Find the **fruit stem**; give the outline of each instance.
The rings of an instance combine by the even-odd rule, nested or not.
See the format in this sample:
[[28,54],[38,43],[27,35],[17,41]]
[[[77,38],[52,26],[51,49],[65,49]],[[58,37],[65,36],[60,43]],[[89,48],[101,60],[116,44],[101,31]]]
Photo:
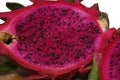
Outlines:
[[11,34],[5,32],[1,32],[0,35],[0,41],[2,41],[7,44],[10,44],[13,40],[13,38]]

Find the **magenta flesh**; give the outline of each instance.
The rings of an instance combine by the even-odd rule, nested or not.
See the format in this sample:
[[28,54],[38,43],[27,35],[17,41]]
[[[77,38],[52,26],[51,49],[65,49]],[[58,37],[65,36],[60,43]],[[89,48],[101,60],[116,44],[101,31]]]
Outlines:
[[113,79],[119,80],[120,78],[120,76],[117,74],[120,74],[120,50],[119,52],[120,48],[120,41],[118,42],[117,42],[115,46],[113,48],[111,52],[113,54],[109,57],[111,58],[109,64],[109,69],[108,67],[109,71],[110,72],[108,72],[110,76],[111,80],[115,80]]
[[24,59],[35,64],[39,66],[44,66],[61,67],[66,66],[69,64],[74,64],[80,61],[84,60],[94,52],[96,46],[95,45],[95,41],[97,38],[101,33],[101,32],[97,24],[88,16],[86,16],[80,12],[78,12],[69,8],[64,8],[64,9],[60,7],[57,8],[52,6],[52,7],[47,6],[36,10],[24,17],[19,20],[20,22],[17,23],[15,28],[16,32],[17,37],[18,35],[18,40],[17,49],[19,52],[18,54],[23,56]]
[[[112,44],[107,47],[106,46],[106,51],[104,52],[105,54],[104,53],[102,61],[101,64],[102,62],[100,69],[100,80],[119,80],[120,78],[119,73],[120,75],[120,50],[119,52],[120,48],[120,37],[116,39],[115,39],[113,43],[112,41]],[[105,74],[107,75],[104,75]]]

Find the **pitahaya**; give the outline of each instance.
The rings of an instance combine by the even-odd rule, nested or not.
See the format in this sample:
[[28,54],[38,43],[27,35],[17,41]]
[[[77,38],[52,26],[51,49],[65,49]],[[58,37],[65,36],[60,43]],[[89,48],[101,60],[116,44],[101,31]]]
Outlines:
[[68,74],[70,75],[68,80],[70,80],[70,79],[74,73],[80,72],[85,70],[84,67],[91,62],[95,51],[99,49],[98,48],[102,40],[103,34],[105,31],[103,27],[100,23],[98,19],[99,19],[100,12],[95,5],[90,8],[88,8],[83,5],[78,1],[80,0],[74,0],[74,3],[71,3],[64,0],[53,1],[41,0],[31,0],[34,4],[30,6],[16,10],[10,12],[0,13],[0,19],[4,19],[5,23],[0,25],[0,32],[2,37],[0,37],[1,42],[0,43],[0,53],[3,55],[9,56],[11,58],[19,64],[24,67],[31,70],[38,72],[39,76],[35,75],[35,77],[39,78],[43,78],[45,77],[55,79],[59,76],[64,74]]
[[115,31],[114,32],[111,37],[108,41],[109,45],[105,46],[103,51],[101,51],[102,55],[102,56],[101,60],[99,64],[100,80],[119,80],[120,78],[119,73],[120,75],[120,57],[119,59],[120,53],[119,51],[120,47],[120,36],[119,31],[120,33],[119,29]]

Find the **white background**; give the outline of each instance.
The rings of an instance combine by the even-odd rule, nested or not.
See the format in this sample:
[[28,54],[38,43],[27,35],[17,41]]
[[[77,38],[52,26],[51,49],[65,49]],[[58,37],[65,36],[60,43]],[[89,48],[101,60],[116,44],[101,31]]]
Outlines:
[[[100,11],[105,12],[107,12],[109,17],[110,23],[110,27],[112,27],[119,28],[120,26],[120,0],[85,0],[81,3],[87,6],[88,7],[89,7],[96,3],[99,3],[99,7]],[[25,5],[25,6],[33,4],[28,0],[0,0],[0,12],[10,11],[10,10],[6,8],[6,2],[17,2]],[[2,22],[0,19],[0,24]]]

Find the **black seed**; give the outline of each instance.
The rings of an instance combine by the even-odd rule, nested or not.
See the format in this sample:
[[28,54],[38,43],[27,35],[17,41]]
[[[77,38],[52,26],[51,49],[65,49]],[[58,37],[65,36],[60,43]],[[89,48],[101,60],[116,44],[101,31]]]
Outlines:
[[24,59],[30,59],[32,54],[27,54],[25,57],[24,55]]
[[73,11],[72,14],[72,16],[76,13]]
[[80,21],[80,24],[83,20],[82,18]]
[[73,21],[73,23],[76,23],[76,21]]
[[113,68],[110,68],[110,70],[113,70]]
[[60,63],[60,65],[64,65],[64,63]]
[[76,32],[81,32],[81,30],[77,30]]
[[112,72],[109,72],[110,75],[112,75]]
[[35,64],[39,64],[40,63],[36,61],[32,62]]
[[55,53],[53,52],[52,52],[49,54],[53,57],[55,57]]
[[80,27],[80,25],[77,26]]
[[41,26],[43,26],[45,24],[44,20],[41,20],[40,25]]
[[49,65],[49,63],[50,62],[46,61],[45,64]]
[[79,16],[76,17],[79,18]]
[[70,27],[71,23],[68,23],[68,27]]
[[58,21],[60,21],[60,18],[58,18]]
[[93,25],[94,23],[93,22],[89,22],[89,24]]
[[119,69],[116,70],[120,71],[120,67]]
[[61,23],[58,23],[58,26],[61,26]]
[[40,51],[40,48],[37,48],[38,51]]

